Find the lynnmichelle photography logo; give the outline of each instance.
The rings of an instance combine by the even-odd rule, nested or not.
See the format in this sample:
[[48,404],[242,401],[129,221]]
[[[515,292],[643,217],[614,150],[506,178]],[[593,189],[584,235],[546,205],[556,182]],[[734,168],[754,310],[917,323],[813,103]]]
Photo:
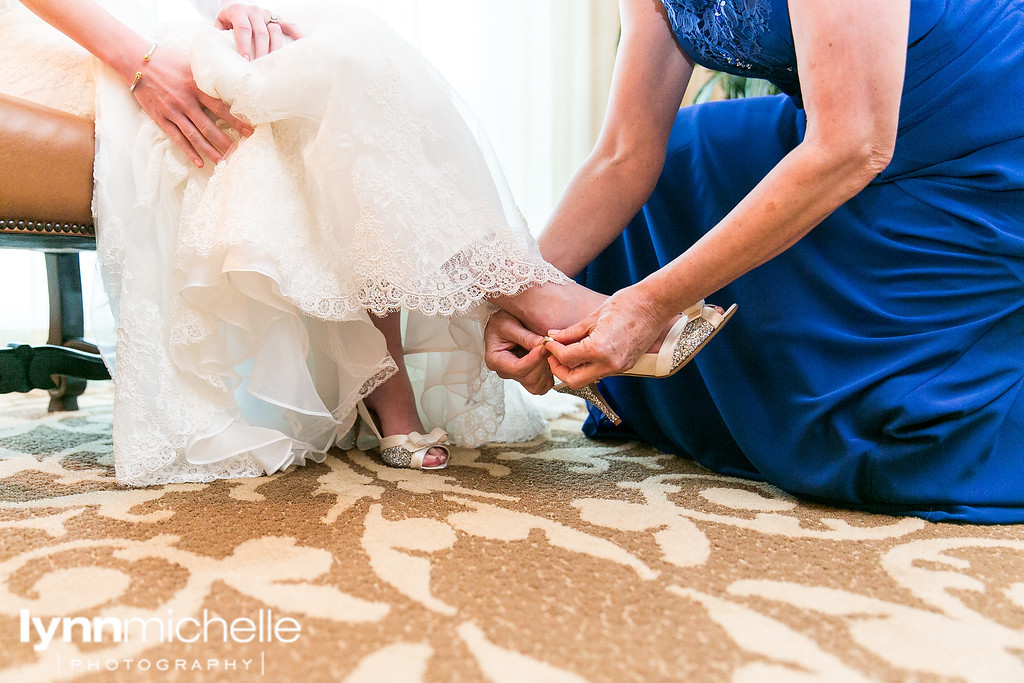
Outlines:
[[[301,637],[301,624],[292,617],[275,617],[271,609],[261,609],[253,616],[243,616],[230,620],[211,614],[205,608],[200,616],[177,618],[170,609],[165,617],[133,617],[121,619],[113,617],[55,617],[43,618],[31,615],[30,610],[23,608],[20,612],[20,643],[31,643],[36,651],[45,652],[57,641],[70,644],[139,642],[148,646],[175,643],[192,644],[196,643],[253,644],[293,643]],[[70,673],[81,673],[103,671],[210,671],[264,673],[266,655],[261,651],[258,658],[178,658],[172,657],[119,659],[84,654],[64,662],[58,660],[58,667]]]

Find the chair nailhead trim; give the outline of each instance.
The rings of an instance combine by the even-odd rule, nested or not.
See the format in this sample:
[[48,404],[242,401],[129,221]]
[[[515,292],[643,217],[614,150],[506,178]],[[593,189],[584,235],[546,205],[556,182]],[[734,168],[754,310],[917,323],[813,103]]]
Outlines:
[[95,237],[95,231],[93,226],[70,223],[41,222],[24,220],[14,220],[0,219],[0,232],[14,233],[58,235],[64,235],[91,238]]

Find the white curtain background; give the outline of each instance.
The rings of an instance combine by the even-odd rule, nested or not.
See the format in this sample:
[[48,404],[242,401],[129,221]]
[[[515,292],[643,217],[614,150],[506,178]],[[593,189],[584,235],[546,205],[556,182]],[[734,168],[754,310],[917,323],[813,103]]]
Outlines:
[[[481,120],[516,198],[535,234],[541,228],[570,176],[592,147],[604,115],[619,30],[617,0],[355,0],[381,16],[429,58]],[[0,340],[39,343],[45,340],[49,317],[42,254],[0,249],[0,289],[18,294],[0,300]],[[88,323],[94,255],[83,253],[82,262]]]

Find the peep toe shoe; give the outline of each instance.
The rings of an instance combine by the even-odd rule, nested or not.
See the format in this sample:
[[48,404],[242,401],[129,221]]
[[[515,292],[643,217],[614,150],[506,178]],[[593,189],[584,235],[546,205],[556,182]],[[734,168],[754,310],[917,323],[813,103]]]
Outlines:
[[[663,378],[671,376],[683,368],[722,328],[736,312],[738,306],[734,304],[724,313],[720,313],[715,307],[708,305],[702,300],[682,313],[670,329],[658,353],[646,353],[629,369],[610,376],[626,376],[652,378]],[[595,382],[576,391],[563,383],[554,386],[556,391],[577,396],[586,400],[595,406],[615,425],[621,424],[621,419],[606,401]]]
[[[388,465],[394,467],[428,470],[441,470],[447,467],[450,457],[450,442],[448,433],[440,428],[436,428],[426,435],[417,432],[383,437],[368,408],[361,400],[357,405],[357,411],[363,422],[372,432],[382,460]],[[431,448],[442,448],[448,456],[443,464],[432,467],[425,467],[422,462]],[[363,448],[366,440],[361,437],[357,441],[357,446],[362,450],[368,450],[372,447]]]

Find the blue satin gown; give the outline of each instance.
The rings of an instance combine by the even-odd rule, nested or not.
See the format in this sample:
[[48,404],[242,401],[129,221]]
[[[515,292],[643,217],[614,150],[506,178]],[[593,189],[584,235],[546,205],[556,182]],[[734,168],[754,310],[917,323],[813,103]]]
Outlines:
[[[667,380],[607,379],[603,387],[627,423],[616,430],[593,410],[584,431],[597,436],[637,436],[666,451],[690,457],[718,472],[768,481],[795,494],[831,503],[886,513],[980,523],[1024,522],[1024,3],[1019,0],[913,0],[906,71],[895,154],[890,167],[787,252],[735,281],[712,299],[721,305],[739,302],[739,313],[684,371]],[[806,126],[786,0],[664,0],[679,44],[694,60],[711,68],[771,79],[786,95],[713,103],[681,109],[671,136],[665,169],[653,195],[627,230],[580,275],[585,285],[608,293],[635,282],[673,259],[725,216],[802,138]]]

